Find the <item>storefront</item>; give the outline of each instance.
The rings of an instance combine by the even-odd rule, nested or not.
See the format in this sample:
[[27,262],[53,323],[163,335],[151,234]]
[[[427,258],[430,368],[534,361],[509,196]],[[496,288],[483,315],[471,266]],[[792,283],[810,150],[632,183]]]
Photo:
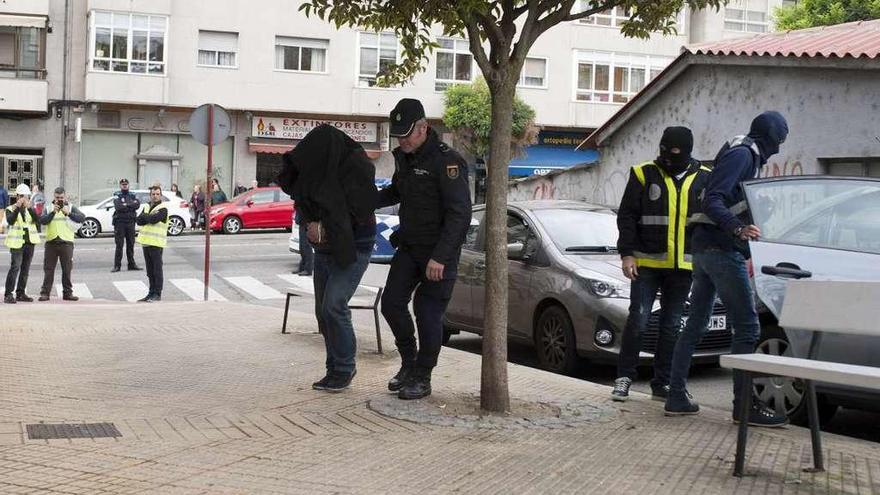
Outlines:
[[579,165],[583,165],[597,162],[600,154],[595,150],[587,150],[579,151],[575,149],[587,136],[589,132],[551,131],[540,131],[537,144],[525,147],[521,156],[516,157],[510,161],[508,168],[510,177],[526,177],[534,175],[545,175],[556,170],[563,170]]

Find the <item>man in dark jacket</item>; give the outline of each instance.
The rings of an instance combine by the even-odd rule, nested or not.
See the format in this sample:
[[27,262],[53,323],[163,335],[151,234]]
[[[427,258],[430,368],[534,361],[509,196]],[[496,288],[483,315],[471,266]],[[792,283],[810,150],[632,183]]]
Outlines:
[[7,207],[9,200],[9,196],[7,191],[6,188],[1,185],[0,186],[0,208],[6,209],[5,208]]
[[120,191],[114,194],[114,212],[112,222],[114,227],[115,249],[114,265],[111,272],[119,272],[121,267],[123,248],[124,246],[129,270],[140,270],[141,268],[136,265],[134,255],[135,231],[135,223],[140,204],[136,196],[129,191],[129,181],[124,178],[119,181]]
[[297,200],[295,207],[301,223],[306,224],[308,241],[314,246],[313,280],[315,292],[315,312],[319,330],[324,338],[327,356],[325,377],[313,384],[313,389],[331,392],[339,392],[349,387],[356,372],[356,341],[348,304],[369,264],[374,245],[376,224],[374,212],[376,207],[375,168],[360,145],[341,131],[329,125],[321,125],[312,130],[283,158],[285,167],[279,179],[282,189]]
[[661,294],[659,334],[654,360],[654,376],[651,382],[652,397],[664,401],[668,394],[672,354],[681,326],[681,319],[691,284],[692,257],[690,219],[700,211],[700,200],[710,171],[691,158],[693,139],[690,129],[683,127],[670,127],[665,129],[660,142],[660,152],[657,159],[633,167],[620,206],[617,218],[619,233],[618,247],[624,276],[631,280],[629,315],[623,332],[618,361],[618,375],[612,393],[612,401],[628,400],[630,387],[637,374],[636,370],[642,345],[642,334],[651,314],[658,290]]
[[64,188],[59,187],[54,190],[53,202],[46,207],[39,220],[40,224],[46,225],[45,236],[46,241],[44,257],[44,278],[39,297],[39,301],[49,301],[56,267],[60,259],[62,271],[62,299],[68,301],[77,301],[78,297],[73,294],[73,287],[71,279],[75,229],[71,227],[70,222],[77,224],[82,223],[85,219],[84,214],[77,208],[68,202]]
[[[453,290],[461,248],[471,221],[471,204],[466,163],[460,155],[440,140],[436,132],[428,126],[422,104],[415,99],[402,99],[391,112],[390,134],[398,139],[399,146],[393,152],[396,168],[391,185],[380,192],[379,207],[385,207],[400,203],[400,227],[390,238],[397,251],[391,264],[382,300],[382,312],[393,332],[402,361],[401,369],[388,383],[389,390],[397,392],[400,399],[418,399],[431,394],[431,372],[436,365],[442,343],[442,319]],[[415,337],[416,330],[408,306],[415,292],[413,304],[418,324],[418,346]]]
[[[748,135],[738,137],[723,146],[717,157],[702,202],[703,214],[694,219],[697,224],[693,237],[694,249],[694,267],[689,319],[675,347],[670,383],[670,392],[664,409],[667,415],[698,414],[700,407],[687,396],[685,388],[694,349],[707,329],[717,293],[726,307],[730,325],[735,329],[731,353],[736,354],[754,352],[760,328],[746,263],[750,257],[748,241],[759,239],[760,229],[752,224],[740,183],[757,177],[760,169],[772,155],[776,154],[788,135],[788,125],[781,114],[772,111],[762,113],[753,120]],[[741,372],[734,371],[733,375],[734,389],[734,422],[747,421],[752,425],[773,427],[784,425],[788,420],[754,398],[747,418],[741,418],[738,406],[743,397],[741,387],[743,380]]]

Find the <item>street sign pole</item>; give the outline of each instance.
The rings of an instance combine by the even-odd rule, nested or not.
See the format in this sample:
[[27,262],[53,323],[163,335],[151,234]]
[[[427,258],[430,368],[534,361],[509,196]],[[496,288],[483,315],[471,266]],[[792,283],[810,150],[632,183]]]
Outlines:
[[204,277],[204,301],[208,301],[209,294],[210,266],[210,243],[211,227],[210,214],[211,200],[213,189],[212,177],[213,151],[214,104],[208,105],[208,124],[207,129],[208,135],[207,139],[208,143],[207,156],[207,170],[206,177],[207,191],[205,201],[205,254]]
[[231,121],[228,113],[221,106],[209,103],[200,106],[193,112],[190,118],[190,133],[196,141],[207,146],[207,155],[204,220],[205,224],[205,250],[204,273],[204,300],[208,301],[209,295],[210,269],[211,206],[213,172],[213,146],[222,142],[229,137],[231,129]]

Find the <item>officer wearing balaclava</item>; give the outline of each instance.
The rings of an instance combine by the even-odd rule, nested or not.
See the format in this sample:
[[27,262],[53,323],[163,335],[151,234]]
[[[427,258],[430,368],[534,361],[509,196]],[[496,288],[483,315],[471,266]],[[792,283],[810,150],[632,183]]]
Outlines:
[[691,156],[693,145],[693,133],[687,127],[667,127],[660,138],[659,155],[654,161],[633,166],[618,212],[618,249],[622,259],[622,274],[631,281],[629,316],[621,337],[617,377],[612,394],[613,401],[628,400],[630,387],[635,377],[642,344],[642,335],[652,311],[658,291],[662,293],[658,342],[654,355],[654,376],[651,382],[652,395],[662,401],[668,396],[671,360],[691,282],[690,219],[698,212],[709,169],[702,167]]

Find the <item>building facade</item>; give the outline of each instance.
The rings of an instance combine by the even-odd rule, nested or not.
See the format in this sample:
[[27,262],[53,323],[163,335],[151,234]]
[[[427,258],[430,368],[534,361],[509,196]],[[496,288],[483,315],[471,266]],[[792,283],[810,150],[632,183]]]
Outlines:
[[[355,29],[335,29],[331,24],[305,16],[287,0],[267,0],[256,5],[242,0],[87,0],[7,0],[0,4],[0,89],[0,183],[7,188],[40,180],[50,187],[61,184],[83,203],[106,196],[123,176],[142,188],[157,181],[165,187],[174,182],[185,192],[204,179],[207,150],[189,135],[189,115],[195,107],[210,102],[223,106],[230,113],[232,132],[228,139],[214,148],[214,171],[224,189],[230,191],[236,182],[269,184],[281,169],[280,156],[313,127],[327,121],[357,139],[376,161],[379,176],[390,176],[394,167],[387,151],[395,145],[388,135],[387,114],[400,97],[420,98],[431,121],[438,125],[443,113],[443,90],[451,84],[473,81],[480,74],[464,40],[438,37],[439,48],[424,71],[402,88],[377,88],[376,73],[402,55],[394,33],[373,33]],[[682,46],[694,40],[715,39],[769,29],[769,16],[780,0],[734,0],[722,11],[684,12],[678,18],[679,34],[642,40],[625,38],[618,30],[627,13],[621,9],[553,27],[537,41],[525,63],[518,94],[536,109],[538,125],[552,132],[580,139],[607,120],[677,56]]]

